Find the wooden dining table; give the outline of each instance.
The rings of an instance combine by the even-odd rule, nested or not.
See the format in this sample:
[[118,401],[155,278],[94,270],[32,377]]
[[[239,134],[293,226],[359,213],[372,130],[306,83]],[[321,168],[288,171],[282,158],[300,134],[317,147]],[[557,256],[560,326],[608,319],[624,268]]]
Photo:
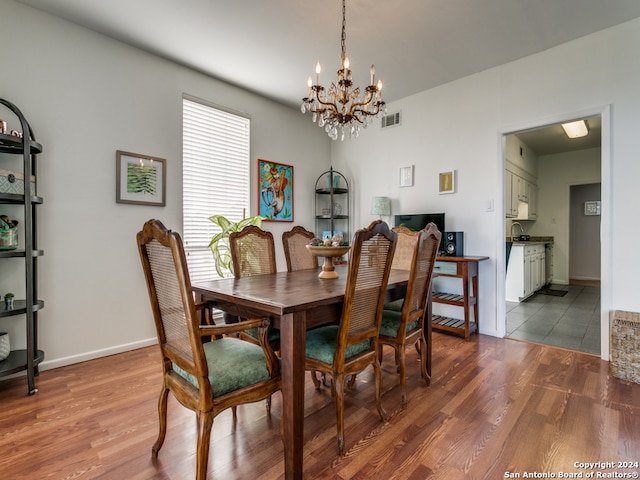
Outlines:
[[[303,479],[303,451],[306,330],[316,326],[336,322],[340,317],[346,284],[347,266],[336,266],[339,277],[335,279],[318,279],[319,269],[312,269],[236,278],[228,278],[196,283],[192,286],[200,300],[213,302],[219,310],[245,318],[256,317],[269,317],[274,327],[280,330],[282,393],[283,410],[282,415],[284,451],[284,467],[285,479]],[[387,290],[387,301],[403,297],[410,271],[391,269]],[[428,346],[427,359],[427,372],[431,375],[431,311],[429,302],[428,313],[424,323]]]

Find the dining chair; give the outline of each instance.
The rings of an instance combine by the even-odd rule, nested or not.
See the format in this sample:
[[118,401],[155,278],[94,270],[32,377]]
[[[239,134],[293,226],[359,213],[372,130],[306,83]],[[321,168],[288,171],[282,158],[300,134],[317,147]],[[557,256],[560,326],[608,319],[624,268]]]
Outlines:
[[235,278],[247,277],[248,276],[272,273],[276,273],[276,259],[274,238],[271,232],[266,231],[255,225],[248,225],[238,232],[232,232],[229,236],[229,244],[232,260],[233,271]]
[[[279,363],[266,338],[269,320],[265,318],[248,319],[234,324],[216,325],[200,323],[200,312],[209,313],[209,304],[195,303],[181,237],[167,228],[159,220],[148,220],[137,235],[138,248],[144,272],[162,358],[163,384],[158,403],[159,433],[152,450],[152,457],[156,459],[166,437],[168,396],[170,391],[181,405],[197,413],[196,480],[206,480],[210,438],[214,419],[220,412],[231,407],[235,411],[236,406],[266,399],[281,388]],[[260,347],[225,335],[246,330],[250,328],[259,328]]]
[[415,245],[418,238],[418,231],[415,231],[403,226],[398,226],[391,229],[398,234],[397,244],[392,263],[392,269],[410,270],[412,263]]
[[430,374],[427,370],[427,360],[431,354],[431,342],[425,338],[424,322],[427,310],[434,264],[441,238],[441,234],[434,223],[430,223],[422,230],[415,233],[396,230],[399,240],[404,237],[414,239],[411,258],[409,280],[404,298],[385,304],[382,319],[378,340],[378,357],[381,361],[383,345],[388,345],[394,348],[396,365],[400,380],[402,406],[405,407],[408,402],[406,391],[406,364],[405,351],[407,346],[415,345],[420,355],[421,373],[425,382],[430,383]]
[[[266,231],[255,225],[248,225],[238,232],[232,232],[229,236],[229,245],[232,261],[233,272],[236,279],[256,275],[277,273],[275,246],[274,238],[271,232]],[[280,346],[280,334],[278,329],[269,326],[268,333],[268,340],[274,350],[279,352]],[[240,338],[258,345],[258,329],[251,329],[240,334]]]
[[301,226],[294,226],[292,230],[282,233],[282,241],[288,272],[304,269],[317,268],[318,264],[317,256],[311,254],[306,247],[315,237],[314,233],[307,230]]
[[378,357],[378,336],[391,264],[396,244],[396,233],[391,231],[386,223],[377,220],[365,228],[359,230],[354,234],[346,281],[344,300],[339,324],[323,326],[306,332],[306,354],[305,369],[312,372],[312,378],[317,389],[321,388],[321,384],[314,375],[316,371],[331,377],[336,414],[338,450],[339,455],[344,455],[344,399],[345,381],[348,376],[358,373],[371,364],[374,368],[375,380],[375,399],[378,412],[383,421],[387,421],[387,415],[381,403],[381,369]]

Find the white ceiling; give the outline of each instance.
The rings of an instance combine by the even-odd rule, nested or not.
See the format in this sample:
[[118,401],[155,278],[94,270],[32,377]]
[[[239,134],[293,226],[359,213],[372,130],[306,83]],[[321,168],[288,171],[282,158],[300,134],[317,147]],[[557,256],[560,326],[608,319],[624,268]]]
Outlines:
[[[16,0],[114,38],[292,106],[299,106],[306,93],[306,78],[314,73],[314,65],[319,60],[323,66],[322,83],[326,85],[333,80],[340,61],[341,1],[334,0]],[[346,12],[347,18],[346,46],[356,85],[365,85],[369,79],[369,65],[375,62],[377,77],[384,81],[383,99],[389,102],[494,67],[640,16],[640,0],[347,0]]]

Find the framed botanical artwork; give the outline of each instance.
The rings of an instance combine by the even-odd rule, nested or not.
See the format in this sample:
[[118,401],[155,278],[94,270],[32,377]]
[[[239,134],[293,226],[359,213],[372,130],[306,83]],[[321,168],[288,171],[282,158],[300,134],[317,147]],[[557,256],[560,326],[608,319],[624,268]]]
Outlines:
[[414,167],[412,164],[411,166],[401,167],[400,170],[400,174],[399,187],[409,187],[413,186],[414,180]]
[[166,159],[117,150],[116,155],[116,203],[123,203],[156,206],[165,206],[166,202]]
[[444,172],[439,173],[439,186],[438,188],[439,194],[448,194],[455,193],[455,189],[456,173],[454,169],[450,171]]
[[274,221],[293,222],[293,166],[282,164],[258,158],[258,213],[266,221]]

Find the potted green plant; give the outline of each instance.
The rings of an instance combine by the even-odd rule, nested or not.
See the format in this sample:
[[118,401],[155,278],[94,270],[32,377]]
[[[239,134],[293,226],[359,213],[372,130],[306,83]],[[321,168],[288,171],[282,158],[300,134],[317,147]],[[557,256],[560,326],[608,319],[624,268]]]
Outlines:
[[5,306],[6,310],[13,309],[14,298],[14,294],[10,292],[4,295]]
[[232,261],[228,243],[229,235],[233,232],[238,232],[248,225],[255,225],[261,228],[263,218],[260,216],[254,216],[243,219],[237,222],[233,222],[222,215],[214,215],[208,218],[222,230],[213,236],[209,244],[209,247],[213,254],[215,267],[217,274],[221,277],[225,276],[224,269],[233,273]]

